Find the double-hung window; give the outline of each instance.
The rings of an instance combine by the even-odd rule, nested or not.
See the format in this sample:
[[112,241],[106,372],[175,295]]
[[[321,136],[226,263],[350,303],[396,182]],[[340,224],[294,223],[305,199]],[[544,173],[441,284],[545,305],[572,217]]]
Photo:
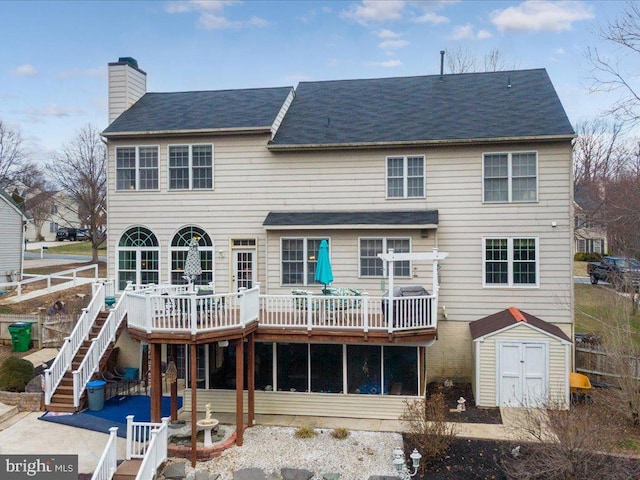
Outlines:
[[154,146],[142,146],[138,147],[116,147],[116,190],[122,191],[127,190],[156,190],[159,188],[158,183],[158,147]]
[[526,286],[533,287],[538,286],[539,278],[539,254],[537,238],[523,238],[504,237],[500,238],[483,238],[483,270],[485,286]]
[[[377,255],[392,249],[397,253],[410,253],[411,249],[410,238],[361,238],[359,242],[359,253],[360,277],[382,277],[387,275],[386,264]],[[410,261],[396,261],[394,264],[394,276],[399,277],[410,277]]]
[[281,280],[283,285],[309,285],[318,284],[315,280],[315,273],[319,248],[322,238],[281,238]]
[[213,145],[207,144],[205,145],[173,145],[168,147],[169,175],[169,190],[180,190],[213,189]]
[[387,198],[413,198],[425,196],[425,156],[394,156],[386,158],[387,190]]
[[483,161],[483,202],[488,203],[511,202],[534,202],[538,201],[537,176],[537,154],[533,152],[520,152],[516,153],[496,153],[484,154]]

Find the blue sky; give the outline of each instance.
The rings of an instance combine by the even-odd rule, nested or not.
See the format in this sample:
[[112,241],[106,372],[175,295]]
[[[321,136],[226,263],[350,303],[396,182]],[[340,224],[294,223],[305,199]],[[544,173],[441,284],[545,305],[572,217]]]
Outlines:
[[20,129],[35,160],[47,162],[52,152],[71,140],[79,128],[90,122],[103,130],[107,125],[107,63],[131,55],[147,73],[148,91],[208,90],[297,85],[298,81],[438,74],[440,50],[464,50],[482,59],[491,49],[499,49],[508,68],[547,68],[572,123],[595,117],[612,101],[608,95],[588,93],[589,66],[583,53],[587,47],[601,46],[595,34],[599,25],[616,16],[624,7],[624,2],[566,1],[247,1],[0,1],[0,119]]

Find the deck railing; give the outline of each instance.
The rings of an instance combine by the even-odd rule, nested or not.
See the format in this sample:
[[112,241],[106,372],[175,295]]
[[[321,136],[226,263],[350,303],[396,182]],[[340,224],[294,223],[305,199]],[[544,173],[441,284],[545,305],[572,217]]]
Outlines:
[[257,283],[252,289],[242,289],[238,292],[223,294],[211,294],[187,293],[183,292],[173,293],[167,288],[149,289],[125,292],[127,304],[129,326],[137,327],[149,332],[156,331],[191,332],[219,330],[242,327],[253,321],[258,319],[260,304],[260,287]]
[[77,322],[70,336],[65,338],[64,342],[57,356],[49,368],[44,371],[45,379],[45,404],[49,405],[53,394],[58,386],[64,375],[70,367],[73,359],[83,341],[86,339],[91,328],[100,311],[104,308],[105,294],[105,288],[103,284],[94,289],[94,295],[87,308],[83,309],[83,312]]
[[109,430],[110,433],[109,438],[101,456],[96,466],[93,474],[90,480],[111,480],[116,472],[117,466],[117,433],[118,427],[111,427]]
[[328,329],[357,329],[365,332],[372,330],[401,331],[436,327],[436,317],[434,313],[434,296],[402,297],[393,299],[393,319],[389,313],[389,302],[385,297],[359,296],[330,296],[310,295],[261,295],[260,325],[285,328]]
[[127,312],[126,307],[125,297],[121,296],[118,302],[110,312],[98,335],[93,340],[80,365],[77,370],[73,371],[74,406],[78,407],[80,404],[80,399],[86,387],[87,382],[89,381],[94,373],[98,371],[100,360],[109,346],[115,339],[115,335]]
[[136,476],[136,480],[151,480],[155,478],[158,468],[167,458],[168,436],[168,417],[163,417],[161,423],[139,422],[135,422],[133,414],[127,417],[127,433],[126,460],[137,458],[143,460]]

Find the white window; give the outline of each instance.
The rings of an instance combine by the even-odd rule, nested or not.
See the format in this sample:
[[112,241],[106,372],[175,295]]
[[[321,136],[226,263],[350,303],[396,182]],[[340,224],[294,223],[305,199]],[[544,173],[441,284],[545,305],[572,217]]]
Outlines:
[[151,146],[149,147],[116,147],[116,190],[158,190],[158,147]]
[[118,265],[118,290],[124,290],[128,281],[138,285],[147,284],[159,284],[159,259],[160,251],[158,242],[155,234],[145,227],[132,227],[123,233],[119,241],[117,249]]
[[213,282],[214,262],[214,245],[212,239],[202,228],[194,226],[188,226],[180,229],[174,236],[170,245],[170,280],[171,284],[183,284],[188,283],[184,277],[184,268],[191,240],[195,238],[198,243],[198,251],[202,273],[193,281],[197,285],[207,285]]
[[386,158],[387,188],[387,198],[412,198],[425,196],[425,156],[394,156]]
[[[410,238],[360,238],[359,243],[359,251],[360,277],[383,277],[387,275],[386,264],[377,255],[392,249],[397,253],[410,253],[411,249]],[[411,270],[410,261],[398,261],[394,263],[394,277],[411,277]]]
[[523,152],[519,153],[498,153],[484,154],[483,161],[483,201],[487,203],[508,202],[536,202],[538,198],[537,193],[537,154],[533,152]]
[[173,145],[168,147],[169,167],[169,190],[175,190],[208,189],[213,189],[213,145],[209,144],[207,145]]
[[[281,238],[281,280],[283,285],[309,285],[320,284],[314,280],[319,248],[322,238]],[[330,247],[329,238],[327,241]]]
[[483,266],[484,286],[538,286],[539,270],[538,240],[534,238],[519,238],[504,237],[500,238],[483,238]]

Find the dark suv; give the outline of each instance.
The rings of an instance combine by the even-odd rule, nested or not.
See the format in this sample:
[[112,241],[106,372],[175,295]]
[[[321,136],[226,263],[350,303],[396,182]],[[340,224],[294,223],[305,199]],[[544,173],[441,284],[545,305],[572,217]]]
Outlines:
[[77,239],[77,230],[74,228],[61,228],[57,230],[56,236],[56,240],[59,241],[69,240],[70,241],[76,241]]

